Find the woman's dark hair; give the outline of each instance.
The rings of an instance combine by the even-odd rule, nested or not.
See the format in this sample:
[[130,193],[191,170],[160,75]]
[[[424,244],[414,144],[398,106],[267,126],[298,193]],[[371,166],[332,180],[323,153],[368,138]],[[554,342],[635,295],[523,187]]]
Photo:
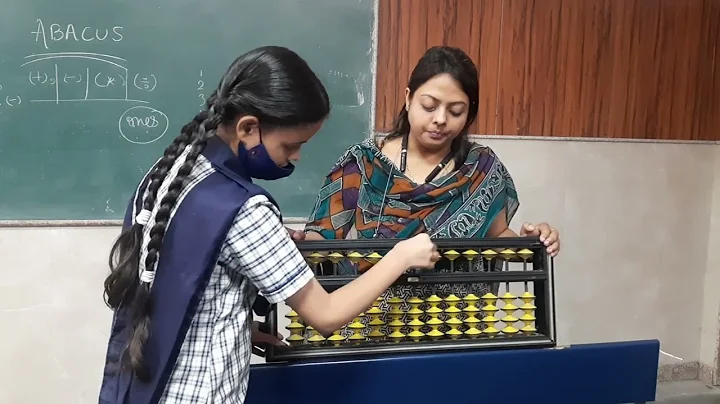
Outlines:
[[[230,66],[220,81],[218,87],[208,98],[205,108],[183,127],[180,134],[165,150],[163,156],[151,171],[146,190],[138,189],[138,198],[146,194],[141,209],[152,211],[156,204],[158,191],[176,160],[189,146],[190,150],[175,177],[167,180],[171,181],[167,193],[161,200],[150,235],[145,266],[146,270],[153,271],[157,263],[172,210],[175,206],[185,182],[209,139],[220,125],[231,123],[243,115],[253,115],[259,120],[261,127],[292,127],[319,122],[327,117],[330,111],[329,97],[321,82],[302,58],[292,51],[283,47],[269,46],[253,50],[238,57]],[[108,306],[115,310],[121,307],[129,316],[127,334],[130,340],[121,365],[126,369],[131,370],[142,380],[147,380],[150,376],[143,362],[143,347],[149,336],[151,304],[149,283],[140,283],[139,272],[143,225],[136,223],[123,231],[111,249],[109,260],[111,271],[104,283],[105,301]]]
[[[478,72],[476,67],[468,55],[459,48],[446,46],[436,46],[430,48],[419,60],[411,74],[407,86],[410,91],[410,98],[414,95],[417,89],[429,80],[441,74],[448,74],[459,84],[469,100],[469,107],[466,124],[460,134],[452,141],[451,148],[455,165],[457,167],[464,163],[470,148],[471,144],[467,136],[467,131],[477,117],[479,105],[479,93]],[[410,127],[408,113],[403,102],[392,129],[385,139],[399,138],[410,133]]]

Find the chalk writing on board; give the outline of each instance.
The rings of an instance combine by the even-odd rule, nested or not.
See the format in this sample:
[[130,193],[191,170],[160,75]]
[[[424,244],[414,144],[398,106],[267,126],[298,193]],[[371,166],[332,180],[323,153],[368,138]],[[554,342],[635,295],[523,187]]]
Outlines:
[[197,85],[198,97],[201,101],[200,106],[202,107],[206,104],[205,93],[204,95],[205,84],[203,78],[202,80],[203,74],[203,70],[200,70],[199,75],[199,80],[197,81]]
[[22,104],[22,98],[18,95],[10,95],[4,94],[2,85],[0,85],[0,107],[14,107]]
[[137,89],[144,90],[150,92],[154,91],[157,86],[157,79],[155,75],[151,74],[148,76],[143,76],[136,74],[133,80],[133,84]]
[[118,129],[123,138],[134,144],[149,144],[158,140],[164,136],[168,129],[169,125],[169,119],[162,111],[143,105],[138,105],[130,108],[123,113],[119,119],[118,124]]
[[21,97],[19,96],[6,96],[4,100],[5,100],[5,105],[12,107],[19,105],[22,103]]
[[[31,99],[30,102],[53,102],[57,104],[65,102],[112,101],[127,101],[139,103],[147,103],[147,101],[129,98],[129,70],[124,65],[127,61],[120,57],[104,54],[85,52],[54,52],[27,55],[21,67],[30,66],[28,74],[28,81],[33,86],[45,86],[54,91],[54,96],[41,99]],[[135,89],[146,92],[153,92],[159,83],[154,74],[141,74],[137,73],[131,79],[132,85]],[[62,65],[67,60],[80,60],[85,62],[83,68],[78,69],[77,64]],[[39,63],[44,61],[52,61],[52,65],[48,67],[48,63]]]
[[116,26],[109,28],[94,28],[86,26],[76,26],[73,24],[64,24],[52,23],[48,26],[40,19],[36,19],[36,30],[31,32],[35,37],[35,42],[42,44],[45,49],[50,49],[50,45],[57,42],[74,42],[78,43],[95,41],[100,42],[105,41],[120,42],[123,38],[123,26]]
[[341,101],[337,104],[338,107],[357,108],[365,104],[365,92],[361,82],[361,78],[357,78],[343,72],[331,70],[327,73],[333,83],[338,84],[340,88],[343,88],[348,95],[345,97],[341,97]]
[[[31,54],[24,57],[21,67],[29,69],[26,76],[29,84],[26,96],[30,104],[37,103],[48,103],[52,104],[71,103],[124,102],[136,104],[148,104],[140,95],[154,92],[159,84],[158,76],[151,72],[129,72],[127,60],[121,57],[102,53],[71,51],[49,51],[53,45],[60,45],[66,48],[76,43],[95,42],[119,42],[123,40],[123,26],[99,28],[69,24],[48,23],[38,18],[36,28],[32,33],[36,43],[41,44],[48,52]],[[148,144],[157,141],[169,130],[169,118],[160,110],[143,105],[136,105],[124,111],[118,121],[118,129],[121,136],[128,141],[135,144]],[[0,106],[4,95],[7,106],[18,106],[23,100],[18,96],[0,94]]]

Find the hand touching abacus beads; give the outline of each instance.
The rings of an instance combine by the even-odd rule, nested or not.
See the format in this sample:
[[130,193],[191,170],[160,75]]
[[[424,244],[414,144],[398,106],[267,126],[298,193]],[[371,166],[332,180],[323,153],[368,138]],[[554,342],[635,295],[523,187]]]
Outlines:
[[437,247],[426,233],[421,233],[409,239],[400,242],[392,249],[402,253],[399,255],[406,258],[408,268],[433,268],[435,264],[441,257],[437,249]]

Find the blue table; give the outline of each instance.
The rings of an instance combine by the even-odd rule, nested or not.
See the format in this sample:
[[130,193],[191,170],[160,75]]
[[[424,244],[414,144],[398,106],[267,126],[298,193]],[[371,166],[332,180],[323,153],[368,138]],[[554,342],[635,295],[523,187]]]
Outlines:
[[644,340],[613,343],[585,344],[549,349],[523,349],[402,355],[347,361],[318,361],[314,362],[252,365],[247,404],[373,404],[515,403],[590,404],[641,403],[653,401],[655,396],[659,351],[659,340]]

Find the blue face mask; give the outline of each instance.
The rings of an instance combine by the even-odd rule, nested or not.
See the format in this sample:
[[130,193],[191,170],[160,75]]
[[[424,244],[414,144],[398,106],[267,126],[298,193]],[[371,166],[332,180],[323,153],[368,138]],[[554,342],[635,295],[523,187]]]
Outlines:
[[239,157],[243,163],[247,174],[252,178],[264,180],[276,180],[290,176],[293,172],[295,167],[290,163],[283,167],[278,166],[270,157],[261,139],[261,143],[251,149],[247,149],[240,143],[238,150]]

